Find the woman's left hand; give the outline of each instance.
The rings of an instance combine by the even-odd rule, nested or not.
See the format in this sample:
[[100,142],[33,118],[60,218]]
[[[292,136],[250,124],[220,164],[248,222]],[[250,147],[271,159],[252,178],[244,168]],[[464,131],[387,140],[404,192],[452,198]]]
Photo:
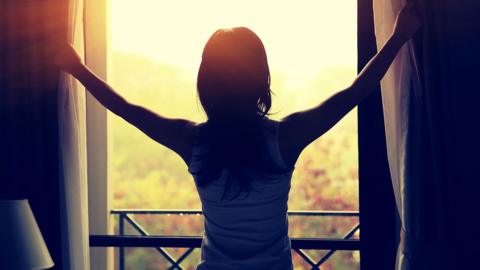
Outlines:
[[398,36],[402,41],[406,41],[413,37],[413,36],[418,30],[422,24],[421,19],[418,13],[417,6],[412,2],[408,2],[405,6],[399,13],[397,17],[394,30],[394,35]]

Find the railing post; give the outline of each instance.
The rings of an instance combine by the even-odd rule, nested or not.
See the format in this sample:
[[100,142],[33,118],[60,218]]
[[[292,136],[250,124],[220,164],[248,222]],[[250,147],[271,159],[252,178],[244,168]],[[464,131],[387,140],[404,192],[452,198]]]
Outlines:
[[[119,247],[119,270],[125,270],[125,260],[124,247]],[[119,214],[119,235],[123,236],[124,234],[124,222],[125,224],[124,218],[125,214],[124,213],[120,213],[122,214]]]

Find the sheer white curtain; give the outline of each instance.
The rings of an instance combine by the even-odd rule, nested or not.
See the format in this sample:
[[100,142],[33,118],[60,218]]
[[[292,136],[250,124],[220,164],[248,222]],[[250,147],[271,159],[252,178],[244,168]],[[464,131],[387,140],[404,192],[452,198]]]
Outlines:
[[[70,76],[63,73],[60,78],[59,105],[59,117],[60,157],[62,161],[60,168],[61,217],[63,256],[63,269],[76,270],[89,270],[89,241],[88,218],[87,170],[86,165],[86,125],[85,121],[86,113],[85,92],[82,86]],[[83,56],[83,0],[69,0],[68,37],[68,42],[74,45],[78,52]]]
[[[407,241],[410,232],[409,213],[406,206],[410,204],[409,197],[409,187],[406,183],[406,159],[410,93],[412,89],[418,86],[417,76],[413,54],[413,46],[409,43],[404,46],[397,56],[381,83],[383,108],[384,114],[388,158],[395,196],[397,206],[402,223],[401,240],[397,255],[397,269],[411,269],[409,266],[409,241]],[[397,14],[405,4],[406,0],[373,0],[374,11],[375,33],[377,41],[377,47],[381,47],[387,40],[391,34],[393,29]]]

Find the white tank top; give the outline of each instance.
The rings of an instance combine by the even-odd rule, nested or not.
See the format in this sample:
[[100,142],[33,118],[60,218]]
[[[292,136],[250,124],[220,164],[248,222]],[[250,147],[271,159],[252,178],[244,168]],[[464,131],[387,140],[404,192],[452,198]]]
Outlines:
[[[290,241],[288,233],[287,205],[291,179],[293,169],[288,169],[281,157],[278,145],[278,122],[267,119],[266,121],[273,128],[265,128],[267,148],[272,159],[279,167],[285,169],[286,173],[262,176],[252,170],[248,172],[253,178],[248,192],[242,193],[232,199],[223,197],[226,183],[230,177],[227,169],[223,169],[218,179],[214,180],[203,187],[196,185],[202,205],[205,230],[201,250],[201,260],[197,267],[198,270],[248,270],[265,269],[288,270],[293,269],[292,265]],[[204,144],[197,144],[193,149],[192,161],[189,166],[189,172],[195,171],[202,162],[198,156],[209,146]],[[200,130],[205,126],[203,124],[196,127]]]

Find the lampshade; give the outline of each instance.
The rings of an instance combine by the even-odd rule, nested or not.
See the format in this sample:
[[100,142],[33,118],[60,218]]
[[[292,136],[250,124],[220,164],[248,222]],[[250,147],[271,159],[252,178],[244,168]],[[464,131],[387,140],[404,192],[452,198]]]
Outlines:
[[10,200],[6,201],[0,201],[0,269],[24,270],[29,269],[46,269],[51,268],[54,264],[48,250],[38,226],[36,222],[27,200]]

